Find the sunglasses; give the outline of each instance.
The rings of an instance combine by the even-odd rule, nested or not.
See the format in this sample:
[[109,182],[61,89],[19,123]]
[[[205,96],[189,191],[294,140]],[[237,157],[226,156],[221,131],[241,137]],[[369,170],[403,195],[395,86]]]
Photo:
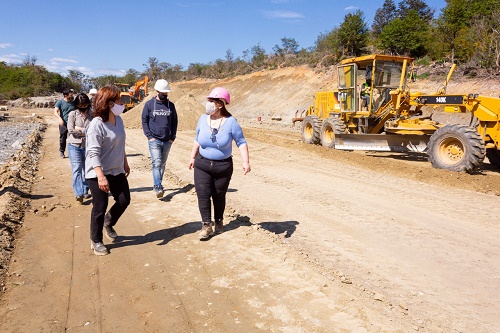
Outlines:
[[212,133],[210,137],[211,141],[216,143],[217,147],[218,149],[219,147],[218,143],[216,139],[216,135],[218,134],[218,129],[216,128],[212,128]]
[[211,133],[210,139],[213,141],[211,142],[216,142],[216,134],[218,134],[218,130],[217,128],[213,128],[212,131],[212,135]]

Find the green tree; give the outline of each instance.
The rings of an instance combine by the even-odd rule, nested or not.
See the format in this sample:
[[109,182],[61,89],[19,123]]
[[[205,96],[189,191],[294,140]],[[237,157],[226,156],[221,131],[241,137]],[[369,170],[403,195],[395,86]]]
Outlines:
[[423,0],[402,0],[398,5],[398,16],[403,19],[407,17],[411,11],[416,11],[421,19],[427,23],[431,22],[433,18],[435,11],[428,6]]
[[385,0],[383,6],[376,10],[372,26],[371,27],[374,37],[378,37],[381,33],[385,26],[394,19],[396,18],[397,14],[395,2],[392,0]]
[[85,80],[86,76],[80,71],[76,69],[71,69],[73,70],[68,70],[68,77],[72,83],[71,87],[81,91],[82,90],[84,89],[85,85]]
[[30,56],[29,54],[23,59],[22,64],[22,66],[35,66],[36,63],[38,59],[36,56]]
[[392,54],[403,55],[408,55],[416,57],[424,55],[426,50],[425,47],[428,37],[428,26],[425,21],[425,20],[420,17],[417,11],[411,10],[404,19],[397,18],[389,23],[383,30],[380,36],[379,47]]
[[264,64],[266,57],[265,49],[264,48],[260,46],[260,42],[251,48],[251,61],[255,66],[260,67]]
[[135,84],[138,80],[141,75],[140,72],[134,69],[130,68],[131,69],[128,69],[125,75],[121,81],[121,82],[129,84],[131,86]]
[[314,52],[316,53],[320,60],[320,64],[324,66],[330,66],[335,64],[342,55],[342,49],[339,37],[339,28],[333,28],[330,32],[322,33],[318,36],[315,42]]
[[467,4],[462,0],[448,0],[448,3],[446,7],[442,9],[442,13],[437,20],[437,31],[441,34],[439,34],[441,42],[451,51],[451,62],[455,62],[455,42],[459,35],[460,31],[467,27]]
[[339,29],[338,34],[339,39],[342,46],[343,55],[347,54],[355,56],[361,55],[363,50],[367,45],[368,35],[368,30],[366,22],[364,20],[364,14],[358,9],[354,14],[348,13],[344,18],[344,20]]
[[[476,43],[481,43],[481,39],[484,33],[483,29],[487,26],[494,26],[493,12],[500,7],[500,0],[446,0],[447,4],[442,10],[440,15],[437,20],[436,35],[445,48],[445,51],[449,52],[451,61],[465,62],[469,61],[472,55],[477,50]],[[474,24],[478,22],[482,22],[479,24]],[[479,28],[479,31],[473,31]]]
[[470,60],[474,63],[484,68],[492,68],[498,70],[500,67],[500,7],[492,12],[490,16],[486,17],[478,17],[473,19],[472,25],[468,35],[469,42],[474,45]]
[[155,57],[149,57],[148,59],[148,63],[142,65],[146,67],[145,73],[149,76],[150,81],[155,81],[160,78],[160,74],[162,73],[162,69],[159,64],[158,59]]
[[281,48],[280,46],[276,44],[273,48],[273,50],[277,55],[282,56],[283,56],[287,54],[297,54],[299,49],[299,45],[297,41],[295,39],[291,38],[283,37],[281,40]]

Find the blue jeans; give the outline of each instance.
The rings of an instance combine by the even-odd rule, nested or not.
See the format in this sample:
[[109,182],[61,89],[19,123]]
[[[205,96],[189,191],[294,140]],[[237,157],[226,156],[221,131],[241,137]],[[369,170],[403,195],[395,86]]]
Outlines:
[[159,190],[163,189],[162,182],[163,177],[166,163],[168,156],[172,143],[167,141],[165,142],[155,139],[152,141],[148,140],[148,144],[152,161],[152,171],[154,186],[154,190]]
[[75,196],[78,197],[88,193],[89,189],[87,181],[85,178],[85,148],[78,147],[72,144],[68,144],[68,154],[70,161],[72,169],[72,184]]

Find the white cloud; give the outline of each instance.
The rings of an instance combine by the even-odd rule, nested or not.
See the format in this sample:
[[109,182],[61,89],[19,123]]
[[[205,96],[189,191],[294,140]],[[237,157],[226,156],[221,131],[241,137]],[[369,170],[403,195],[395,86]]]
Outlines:
[[52,52],[55,50],[51,48],[48,48],[47,50],[48,52]]
[[8,54],[4,55],[0,55],[0,62],[13,63],[21,62],[21,58],[19,55],[15,54]]
[[301,13],[290,11],[279,10],[275,11],[268,11],[264,12],[265,16],[272,18],[287,19],[301,19],[304,17]]
[[355,11],[361,8],[353,6],[348,6],[350,7],[347,7],[343,10],[348,11]]
[[126,70],[120,69],[99,69],[94,72],[99,76],[102,75],[108,75],[123,76],[126,74]]
[[79,62],[73,59],[61,58],[55,57],[50,59],[50,62],[55,65],[59,63],[77,63]]
[[14,46],[13,44],[9,43],[0,43],[0,48],[5,49],[3,48],[8,48]]

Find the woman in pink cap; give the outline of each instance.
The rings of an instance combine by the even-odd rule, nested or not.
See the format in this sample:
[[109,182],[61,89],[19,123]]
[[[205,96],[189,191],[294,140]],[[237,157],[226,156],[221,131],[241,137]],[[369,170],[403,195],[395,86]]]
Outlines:
[[[194,169],[194,180],[202,222],[202,228],[199,236],[199,240],[207,240],[215,233],[217,234],[223,232],[223,219],[226,202],[226,195],[233,171],[232,148],[233,140],[238,147],[241,155],[244,175],[251,171],[249,160],[248,146],[240,126],[237,121],[225,107],[230,103],[230,94],[225,88],[217,87],[207,96],[206,113],[200,117],[197,125],[195,138],[188,168]],[[211,211],[212,201],[214,213],[214,223],[212,221]],[[213,223],[216,229],[211,228]]]

